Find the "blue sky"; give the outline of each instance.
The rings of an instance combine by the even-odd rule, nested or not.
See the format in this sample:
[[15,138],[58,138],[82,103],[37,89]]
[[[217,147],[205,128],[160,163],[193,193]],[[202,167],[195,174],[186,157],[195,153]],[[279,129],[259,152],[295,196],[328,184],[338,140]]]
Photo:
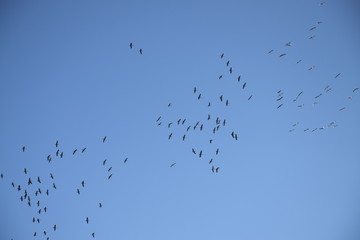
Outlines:
[[[91,1],[1,1],[0,6],[0,105],[1,112],[0,139],[0,172],[5,176],[0,181],[0,239],[44,239],[43,230],[52,239],[91,239],[91,233],[95,232],[95,239],[180,239],[315,240],[360,239],[360,171],[359,152],[360,91],[352,91],[360,85],[360,18],[358,1],[326,1],[322,7],[319,1],[154,1]],[[228,122],[215,134],[211,133],[217,117]],[[19,200],[25,189],[30,193],[32,208]],[[205,130],[185,130],[189,125],[194,126],[198,120]],[[55,158],[57,139],[64,158]],[[192,154],[192,149],[204,151],[201,158]],[[218,99],[221,95],[230,102],[228,107]],[[37,214],[38,208],[47,206],[48,211]],[[285,98],[276,102],[279,89]],[[238,134],[238,142],[231,137],[232,130]],[[211,166],[220,167],[218,173],[212,173]],[[187,119],[184,125],[177,125],[178,119]],[[34,192],[40,187],[43,193],[36,197]],[[40,218],[41,223],[32,223],[32,217]],[[54,157],[50,164],[46,159],[50,153]],[[41,176],[42,184],[35,183],[37,176]],[[156,120],[160,115],[162,124],[158,127]],[[35,184],[27,186],[29,176]],[[44,194],[46,188],[50,190],[49,197]],[[55,223],[57,227],[56,233],[51,229]],[[292,101],[303,90],[297,101]],[[128,48],[131,41],[134,45],[133,49]],[[54,181],[58,189],[51,188]]]

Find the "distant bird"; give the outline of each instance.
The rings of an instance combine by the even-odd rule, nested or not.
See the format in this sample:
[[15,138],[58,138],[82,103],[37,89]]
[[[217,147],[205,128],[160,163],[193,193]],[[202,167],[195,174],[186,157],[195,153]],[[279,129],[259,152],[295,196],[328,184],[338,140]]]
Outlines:
[[214,166],[212,166],[212,172],[216,171],[215,170]]
[[63,152],[61,152],[60,157],[63,158]]
[[190,126],[189,125],[186,131],[190,131],[188,130],[191,128],[191,124]]
[[95,233],[93,231],[92,235],[93,239],[95,237]]
[[161,118],[161,117],[160,115],[156,121],[157,123]]
[[238,81],[239,82],[240,82],[241,76],[240,74],[237,79]]
[[86,221],[87,225],[89,222],[89,218],[87,217],[85,221]]
[[22,148],[23,153],[24,152],[25,152],[26,147],[24,145]]
[[32,182],[30,178],[28,180],[28,185],[32,184]]
[[53,184],[53,188],[56,189],[56,186],[54,182]]
[[279,98],[275,101],[279,101],[284,98],[282,97]]
[[108,177],[108,181],[112,176],[112,175],[111,173]]
[[216,153],[217,156],[219,152],[219,148],[217,148]]
[[199,154],[199,158],[203,157],[202,156],[202,149]]
[[102,208],[102,203],[99,203],[99,208]]
[[76,148],[73,152],[73,156],[77,151],[77,150]]
[[170,127],[173,123],[172,122],[168,124],[168,128],[170,128]]
[[307,69],[310,70],[311,70],[315,68],[315,66],[311,66],[311,67]]
[[210,165],[213,161],[213,160],[212,158],[209,162]]
[[253,95],[252,95],[247,99],[250,100],[251,99]]
[[59,150],[60,152],[59,148],[56,152],[56,156],[60,155],[59,154]]
[[223,101],[223,95],[222,95],[219,97],[221,102]]
[[318,27],[314,26],[316,27],[312,27],[308,30],[310,31],[314,30]]
[[280,58],[286,56],[286,53],[282,53],[284,54],[280,54],[278,57]]
[[59,146],[59,142],[57,140],[55,144],[56,148]]
[[168,138],[169,140],[172,136],[172,133],[170,133],[170,136],[169,134]]
[[102,142],[104,143],[106,141],[107,137],[106,135],[104,138],[103,136]]
[[102,166],[105,166],[107,159],[105,159],[102,164],[104,165]]
[[201,92],[198,96],[198,101],[201,97]]
[[220,79],[224,77],[221,75],[217,78]]
[[186,119],[183,119],[182,124],[183,125],[186,121]]
[[346,109],[346,107],[342,107],[344,108],[339,109],[339,111],[342,111]]
[[141,48],[139,51],[141,55],[143,54],[143,50]]
[[357,91],[358,89],[359,91],[359,88],[355,88],[354,90],[353,88],[353,92]]
[[131,42],[129,45],[131,50],[133,47],[133,43]]
[[27,170],[28,169],[24,168],[24,173],[27,174]]
[[224,53],[222,53],[220,57],[221,57],[221,60],[224,56]]
[[212,106],[211,105],[210,101],[208,104],[208,107]]
[[173,163],[169,166],[172,167],[176,165],[176,163]]
[[186,134],[184,134],[182,138],[183,142],[185,140],[186,136]]
[[335,77],[336,78],[338,78],[341,74],[342,73],[338,73]]
[[209,141],[210,145],[213,141],[213,139],[210,139]]
[[232,74],[232,68],[231,66],[229,70],[230,74]]
[[287,46],[292,46],[292,43],[290,42],[288,42],[284,45]]
[[81,183],[81,184],[83,188],[85,184],[84,179]]
[[322,96],[322,93],[318,94],[316,97],[315,95],[315,99],[320,98],[318,97]]
[[82,153],[84,153],[86,151],[86,147],[82,149]]
[[325,5],[325,2],[321,2],[320,5],[321,6]]
[[171,107],[171,103],[170,104],[169,102],[168,107]]
[[283,104],[280,104],[277,108],[277,109],[283,106]]
[[243,90],[246,86],[246,82],[245,82],[242,87]]
[[192,152],[195,154],[196,154],[195,150],[193,149],[195,148],[192,148]]
[[128,160],[128,158],[125,158],[124,161],[125,164]]
[[42,184],[41,183],[41,181],[39,175],[37,179],[38,183]]
[[307,39],[314,39],[315,37],[315,35],[311,36]]
[[226,66],[229,66],[230,62],[230,60],[228,60],[226,64]]
[[217,174],[218,172],[220,167],[217,167],[215,170]]
[[195,94],[197,90],[195,86],[193,91]]
[[273,49],[269,51],[268,50],[268,54],[272,53],[274,50]]
[[226,106],[230,105],[229,104],[229,101],[227,99],[226,101]]
[[53,228],[55,232],[57,228],[56,223],[53,227]]
[[301,59],[297,61],[296,64],[299,64],[302,60]]

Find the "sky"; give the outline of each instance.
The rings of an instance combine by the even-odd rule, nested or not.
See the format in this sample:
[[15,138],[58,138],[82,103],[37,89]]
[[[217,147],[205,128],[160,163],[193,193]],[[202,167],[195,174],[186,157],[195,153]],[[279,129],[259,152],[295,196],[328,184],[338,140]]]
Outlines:
[[[360,161],[359,157],[360,113],[360,74],[360,2],[353,0],[328,0],[322,6],[320,1],[259,0],[215,1],[79,1],[17,1],[3,0],[0,4],[0,174],[0,238],[5,240],[40,239],[152,239],[161,240],[176,239],[319,240],[360,240]],[[31,199],[31,207],[20,200],[26,189]],[[218,131],[213,132],[217,117],[221,120]],[[63,158],[55,157],[57,149],[64,154]],[[238,135],[237,141],[231,137],[232,131]],[[43,193],[34,195],[39,187]],[[41,222],[33,223],[33,216]],[[28,186],[29,177],[34,184]],[[217,174],[211,170],[219,167]]]

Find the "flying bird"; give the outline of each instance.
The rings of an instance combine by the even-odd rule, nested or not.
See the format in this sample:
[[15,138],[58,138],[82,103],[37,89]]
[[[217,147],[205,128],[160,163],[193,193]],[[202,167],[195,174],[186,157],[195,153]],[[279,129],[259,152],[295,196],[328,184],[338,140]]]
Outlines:
[[169,140],[172,136],[172,133],[170,133],[170,136],[169,134],[168,138]]
[[311,28],[308,30],[310,31],[314,30],[318,27],[315,26]]
[[277,109],[283,106],[283,104],[280,104],[277,108]]
[[173,163],[169,166],[172,167],[176,165],[176,163]]
[[357,91],[358,89],[359,91],[359,88],[355,88],[354,90],[353,88],[353,92]]
[[335,77],[336,78],[338,78],[341,74],[342,73],[338,73]]
[[229,66],[230,62],[230,60],[228,60],[226,64],[226,66]]
[[59,144],[58,139],[55,144],[56,148],[60,145]]
[[201,92],[198,96],[198,101],[201,97]]
[[26,147],[24,145],[22,148],[23,153],[24,152],[25,152]]
[[86,221],[87,225],[89,222],[89,218],[87,217],[85,221]]
[[84,153],[86,151],[86,147],[82,149],[82,153]]
[[281,54],[278,56],[280,58],[285,56],[287,54],[285,53]]
[[134,48],[133,47],[133,45],[132,41],[129,45],[130,49]]
[[84,179],[81,183],[81,184],[83,188],[85,184]]
[[102,166],[105,166],[107,159],[105,159],[102,164],[104,165]]
[[139,51],[141,55],[143,54],[143,50],[141,48]]
[[243,90],[246,86],[246,82],[245,82],[242,87]]
[[240,82],[241,76],[240,74],[237,79],[238,81],[239,82]]
[[161,118],[161,117],[160,115],[156,121],[157,123]]
[[108,177],[108,181],[112,176],[112,175],[111,173]]
[[220,79],[224,77],[221,75],[217,78]]
[[193,92],[196,93],[196,89],[197,90],[195,86]]
[[268,54],[272,53],[274,50],[273,49],[269,51],[268,50]]
[[251,99],[253,95],[252,95],[247,99],[250,100]]
[[296,64],[299,64],[302,60],[301,59],[297,61]]
[[126,163],[128,159],[129,158],[125,158],[124,161],[124,163]]
[[221,60],[224,56],[224,53],[222,53],[220,57],[221,57]]
[[77,150],[76,148],[73,152],[73,156],[77,151]]
[[195,148],[192,148],[192,152],[195,154],[196,154],[195,150],[193,149]]
[[102,142],[104,143],[106,141],[107,137],[106,135],[104,138],[103,136]]

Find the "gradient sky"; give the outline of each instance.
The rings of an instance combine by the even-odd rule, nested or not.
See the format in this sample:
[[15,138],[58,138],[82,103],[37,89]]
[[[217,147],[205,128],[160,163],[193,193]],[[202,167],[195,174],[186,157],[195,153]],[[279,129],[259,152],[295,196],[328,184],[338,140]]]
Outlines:
[[[0,181],[0,239],[46,239],[42,233],[45,229],[51,239],[91,239],[91,233],[95,232],[95,239],[162,240],[234,239],[259,240],[360,240],[360,159],[359,154],[360,90],[353,93],[353,89],[360,87],[360,2],[353,0],[329,0],[321,7],[318,1],[261,0],[215,1],[17,1],[3,0],[0,4],[0,172],[5,175]],[[181,139],[188,125],[193,125],[198,121],[204,122],[204,131],[190,130],[185,141]],[[211,131],[216,117],[227,120],[227,125],[214,135]],[[65,158],[54,158],[50,164],[46,159],[47,154],[54,156],[56,139]],[[32,208],[19,200],[25,188],[31,194]],[[278,109],[277,93],[280,89],[284,93],[283,106]],[[47,213],[37,214],[36,200],[48,209]],[[214,158],[214,165],[220,167],[219,174],[212,173],[209,158]],[[231,102],[227,108],[218,98],[221,94]],[[203,150],[204,156],[200,158],[192,153],[191,149]],[[85,152],[72,155],[72,150],[87,147]],[[225,63],[228,59],[234,72],[230,75]],[[234,130],[240,138],[236,142],[229,134]],[[11,181],[23,188],[20,192],[11,186]],[[43,193],[37,197],[33,194],[39,186]],[[175,123],[180,118],[187,121],[184,126]],[[34,216],[41,219],[41,224],[31,222]],[[31,187],[26,184],[30,176],[34,183]],[[157,126],[156,120],[160,115],[162,126]],[[113,177],[107,180],[110,165]],[[328,84],[333,89],[328,92],[323,91]],[[297,102],[291,101],[303,90]],[[44,189],[50,189],[50,196],[44,195]],[[41,177],[42,183],[36,184],[37,175]],[[55,191],[51,186],[54,181],[58,187]],[[171,128],[166,127],[169,122],[175,122]],[[208,113],[213,117],[210,121],[206,120]],[[216,147],[220,149],[219,155],[215,156]],[[107,159],[106,167],[102,166],[103,159]],[[197,93],[202,93],[202,98],[197,100]],[[81,180],[85,180],[85,188],[81,187]],[[291,40],[292,47],[284,46]],[[57,223],[56,233],[51,229]],[[129,42],[135,45],[130,51]],[[91,223],[84,223],[87,216]],[[279,59],[281,53],[288,54]],[[35,230],[39,236],[33,237]]]

